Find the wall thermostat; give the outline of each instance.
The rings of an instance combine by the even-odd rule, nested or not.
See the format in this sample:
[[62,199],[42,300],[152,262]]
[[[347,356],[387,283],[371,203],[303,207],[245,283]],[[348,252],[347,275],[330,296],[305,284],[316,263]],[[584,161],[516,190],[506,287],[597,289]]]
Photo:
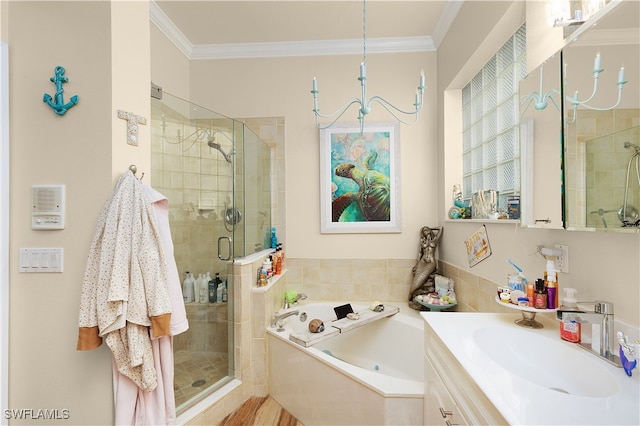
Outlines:
[[34,185],[32,188],[32,229],[37,230],[49,230],[64,229],[65,197],[65,185]]

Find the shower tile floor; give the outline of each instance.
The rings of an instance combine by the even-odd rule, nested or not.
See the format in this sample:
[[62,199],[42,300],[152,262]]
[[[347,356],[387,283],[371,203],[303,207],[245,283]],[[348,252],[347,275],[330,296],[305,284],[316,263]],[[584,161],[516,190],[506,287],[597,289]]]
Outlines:
[[174,352],[174,388],[176,407],[180,406],[205,389],[211,386],[223,378],[228,375],[228,354],[224,352],[195,352],[187,350],[179,350]]

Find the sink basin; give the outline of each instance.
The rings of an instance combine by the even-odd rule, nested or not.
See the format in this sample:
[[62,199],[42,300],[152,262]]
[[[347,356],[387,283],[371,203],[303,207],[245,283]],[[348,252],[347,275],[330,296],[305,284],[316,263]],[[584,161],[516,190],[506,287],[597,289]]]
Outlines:
[[575,396],[593,398],[606,398],[618,392],[618,385],[613,377],[596,356],[580,350],[573,350],[570,344],[554,340],[531,331],[504,327],[484,327],[475,331],[473,335],[474,342],[487,356],[509,372],[546,389]]

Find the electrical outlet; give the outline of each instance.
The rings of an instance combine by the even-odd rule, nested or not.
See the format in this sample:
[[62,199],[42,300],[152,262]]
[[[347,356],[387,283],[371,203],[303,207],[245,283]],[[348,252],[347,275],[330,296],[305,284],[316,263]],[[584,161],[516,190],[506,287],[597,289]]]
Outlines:
[[569,273],[569,248],[565,245],[555,244],[555,248],[561,249],[564,253],[556,259],[556,269],[561,272],[565,273]]

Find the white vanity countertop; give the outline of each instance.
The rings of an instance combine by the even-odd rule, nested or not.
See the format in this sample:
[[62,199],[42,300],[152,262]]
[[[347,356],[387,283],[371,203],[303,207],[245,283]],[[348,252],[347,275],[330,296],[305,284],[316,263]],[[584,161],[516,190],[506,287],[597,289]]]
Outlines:
[[[510,424],[520,424],[539,425],[594,424],[605,425],[640,424],[640,366],[634,369],[632,377],[628,377],[622,369],[614,366],[572,343],[560,340],[558,321],[546,315],[537,315],[536,320],[544,324],[544,328],[533,330],[515,325],[514,320],[519,318],[519,314],[469,313],[451,312],[421,312],[426,324],[435,332],[463,368]],[[549,338],[566,347],[566,357],[578,359],[586,355],[596,360],[598,369],[610,373],[615,390],[610,395],[602,397],[578,396],[560,392],[537,384],[516,374],[493,359],[474,342],[474,332],[486,327],[506,328],[524,333],[534,333]],[[536,368],[543,372],[546,363],[553,363],[554,359],[540,359]],[[587,381],[590,372],[584,371]]]

